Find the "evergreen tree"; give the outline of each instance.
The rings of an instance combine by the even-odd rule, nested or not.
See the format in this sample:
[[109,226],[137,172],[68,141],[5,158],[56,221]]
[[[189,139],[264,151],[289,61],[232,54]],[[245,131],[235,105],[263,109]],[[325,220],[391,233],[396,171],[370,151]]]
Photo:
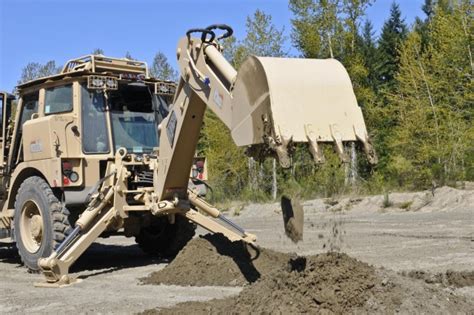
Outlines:
[[368,20],[366,20],[363,29],[361,39],[361,52],[364,59],[364,64],[368,72],[365,84],[375,91],[377,83],[376,67],[377,61],[377,50],[376,43],[374,39],[374,32],[372,23]]
[[366,7],[370,5],[372,0],[343,0],[342,12],[345,16],[344,22],[346,33],[346,47],[352,54],[356,53],[357,47],[360,41],[360,37],[359,32],[361,19],[365,14]]
[[99,48],[97,48],[93,50],[92,53],[94,55],[104,55],[104,53],[103,49]]
[[401,12],[399,6],[396,2],[393,2],[390,11],[390,18],[384,23],[379,41],[378,42],[378,54],[377,75],[380,85],[390,88],[393,88],[395,76],[398,70],[399,64],[399,51],[408,33],[407,26],[401,16]]
[[427,18],[427,19],[431,19],[431,18],[434,13],[434,1],[432,0],[425,0],[425,1],[422,7],[422,10],[425,14]]
[[435,12],[436,5],[434,0],[425,0],[424,5],[423,3],[422,10],[426,15],[425,19],[421,19],[420,17],[416,17],[415,22],[415,31],[419,33],[421,37],[421,50],[424,51],[430,41],[429,37],[430,33],[429,27],[432,18]]
[[273,24],[271,15],[266,14],[260,10],[256,10],[252,17],[247,17],[246,26],[246,32],[247,34],[242,43],[248,53],[259,56],[266,56],[279,57],[287,55],[285,54],[283,46],[286,39],[284,35],[284,28],[278,30],[274,24]]
[[135,60],[132,56],[130,52],[128,50],[125,55],[125,58],[131,60]]
[[150,74],[154,77],[158,79],[163,80],[177,81],[178,79],[178,74],[174,68],[169,64],[167,57],[161,52],[157,52],[154,58],[152,65],[150,69]]
[[271,15],[266,14],[260,10],[256,10],[252,16],[248,16],[246,22],[246,37],[241,41],[237,41],[234,39],[229,39],[226,46],[229,46],[232,56],[230,59],[232,64],[238,69],[248,55],[280,57],[288,55],[284,50],[284,43],[287,39],[284,35],[284,28],[279,29],[273,24]]

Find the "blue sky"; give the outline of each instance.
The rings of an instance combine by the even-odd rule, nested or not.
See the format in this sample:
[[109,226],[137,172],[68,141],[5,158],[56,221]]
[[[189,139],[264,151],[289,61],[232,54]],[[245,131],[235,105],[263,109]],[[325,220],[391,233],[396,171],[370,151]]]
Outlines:
[[[271,14],[274,22],[279,27],[284,27],[288,36],[291,30],[290,20],[292,16],[288,9],[288,0],[155,0],[81,0],[0,0],[0,89],[10,91],[14,88],[24,66],[29,62],[45,63],[49,60],[55,60],[60,67],[69,59],[90,53],[96,48],[102,48],[107,56],[122,57],[128,50],[135,59],[151,62],[155,53],[160,50],[165,53],[172,64],[175,65],[175,49],[178,39],[183,36],[188,28],[201,27],[217,23],[225,23],[233,27],[238,38],[244,37],[246,17],[259,9]],[[389,10],[392,0],[378,0],[367,11],[367,18],[372,21],[377,32],[389,14]],[[422,16],[421,6],[424,0],[398,0],[404,17],[409,24],[413,23],[415,16]],[[293,48],[290,53],[299,54]],[[289,39],[288,47],[292,46]]]

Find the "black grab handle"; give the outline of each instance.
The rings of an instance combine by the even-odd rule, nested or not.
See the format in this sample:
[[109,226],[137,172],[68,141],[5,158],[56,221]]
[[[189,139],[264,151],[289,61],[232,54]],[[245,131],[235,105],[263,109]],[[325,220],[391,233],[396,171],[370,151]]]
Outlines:
[[[189,38],[192,33],[200,33],[202,34],[201,37],[202,42],[206,42],[208,43],[214,41],[216,34],[211,30],[199,28],[193,28],[195,29],[191,29],[186,32],[186,36]],[[208,40],[208,35],[210,35],[210,37]]]
[[232,36],[233,32],[233,29],[229,26],[225,24],[214,24],[207,27],[206,30],[213,31],[216,29],[219,29],[227,32],[217,38],[218,40],[220,39],[224,39],[229,37]]

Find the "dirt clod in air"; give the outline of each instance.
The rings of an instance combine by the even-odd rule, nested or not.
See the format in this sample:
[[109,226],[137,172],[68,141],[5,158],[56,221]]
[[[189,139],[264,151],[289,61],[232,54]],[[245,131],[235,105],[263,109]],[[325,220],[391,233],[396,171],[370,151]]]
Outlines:
[[262,274],[267,273],[276,268],[280,268],[286,264],[291,255],[249,245],[242,241],[231,242],[221,234],[209,234],[192,240],[187,245],[167,267],[162,270],[153,273],[141,281],[146,284],[167,284],[189,286],[239,286],[254,282],[260,278]]
[[322,248],[331,252],[337,252],[341,251],[341,249],[344,243],[344,236],[346,233],[344,225],[344,220],[338,215],[336,215],[327,222],[323,224],[322,228],[325,229],[329,228],[329,232],[328,235],[319,238],[325,238]]
[[295,199],[291,199],[285,196],[281,196],[281,205],[283,217],[285,233],[295,244],[303,239],[304,213],[304,212],[299,200]]

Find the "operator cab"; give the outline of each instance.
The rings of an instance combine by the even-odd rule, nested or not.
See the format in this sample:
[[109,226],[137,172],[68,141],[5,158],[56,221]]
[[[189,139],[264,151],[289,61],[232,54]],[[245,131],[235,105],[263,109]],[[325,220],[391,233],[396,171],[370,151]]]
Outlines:
[[[146,63],[133,60],[112,58],[99,55],[90,55],[67,62],[60,74],[34,80],[18,86],[19,95],[17,119],[18,123],[13,134],[8,162],[9,173],[19,173],[26,169],[34,169],[47,179],[52,188],[61,191],[64,195],[66,205],[83,208],[96,184],[111,172],[108,168],[109,162],[114,161],[118,148],[125,148],[138,164],[130,167],[132,175],[128,185],[130,189],[153,186],[152,175],[147,164],[151,158],[157,159],[159,143],[159,125],[167,115],[177,87],[174,82],[155,79],[149,75]],[[198,185],[205,179],[205,168],[195,166],[199,176],[190,175]]]
[[[101,55],[90,55],[68,61],[59,74],[30,81],[18,86],[19,96],[17,118],[18,123],[9,142],[11,147],[10,151],[3,154],[4,164],[8,164],[9,173],[20,172],[25,168],[36,169],[46,178],[53,189],[57,188],[64,191],[66,204],[82,205],[97,182],[106,175],[108,162],[113,161],[119,148],[125,148],[129,154],[137,156],[157,156],[159,143],[158,126],[167,115],[169,106],[173,99],[176,87],[174,82],[161,80],[150,77],[146,63],[133,60],[106,57]],[[2,116],[8,120],[12,98],[2,93]],[[6,132],[5,122],[2,135]],[[145,184],[152,185],[152,181]]]

